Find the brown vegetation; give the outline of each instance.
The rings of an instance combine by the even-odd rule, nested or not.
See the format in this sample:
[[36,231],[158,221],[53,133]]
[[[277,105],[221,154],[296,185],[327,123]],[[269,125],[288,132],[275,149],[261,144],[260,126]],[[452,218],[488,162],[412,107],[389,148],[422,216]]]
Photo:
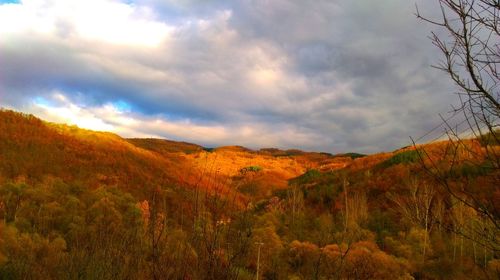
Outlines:
[[497,170],[489,168],[488,158],[484,154],[497,148],[473,139],[461,142],[467,147],[457,153],[449,153],[450,143],[445,141],[365,157],[273,150],[254,151],[238,147],[226,147],[208,151],[196,145],[149,139],[125,140],[115,135],[46,123],[34,117],[9,111],[0,111],[0,278],[15,279],[254,279],[258,272],[261,279],[491,279],[499,276],[498,230],[484,214],[466,205],[475,202],[463,197],[453,197],[423,167],[420,155],[425,152],[439,170],[446,170],[448,186],[454,190],[473,192],[478,201],[488,206],[491,212],[498,211],[500,195]]

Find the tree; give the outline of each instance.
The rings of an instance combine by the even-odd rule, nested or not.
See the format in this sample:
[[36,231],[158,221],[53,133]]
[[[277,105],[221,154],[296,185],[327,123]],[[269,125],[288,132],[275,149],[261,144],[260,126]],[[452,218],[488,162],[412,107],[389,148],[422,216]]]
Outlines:
[[422,262],[425,262],[426,252],[428,245],[428,237],[433,225],[432,218],[435,215],[436,193],[432,185],[427,184],[424,182],[418,182],[415,178],[408,183],[406,193],[402,196],[396,196],[391,193],[388,194],[389,199],[397,206],[397,209],[403,219],[409,221],[412,225],[424,230],[422,252]]
[[[500,250],[500,209],[496,200],[500,191],[498,185],[500,178],[500,135],[499,131],[500,117],[499,67],[500,63],[500,0],[437,0],[441,11],[441,16],[436,19],[421,14],[417,8],[416,17],[431,24],[439,30],[431,33],[431,41],[441,52],[443,60],[434,67],[447,73],[452,83],[457,87],[460,106],[454,108],[452,117],[462,115],[465,119],[456,126],[451,124],[450,118],[444,119],[445,131],[450,140],[440,161],[435,156],[424,149],[419,150],[424,167],[433,177],[456,200],[475,211],[483,218],[487,220],[489,225],[472,235],[463,232],[459,234],[495,251]],[[483,179],[483,185],[479,186],[464,178],[471,171]],[[460,184],[454,184],[453,180],[462,175]],[[465,123],[465,129],[457,127]],[[470,170],[464,170],[469,165]]]
[[0,215],[2,215],[5,223],[15,222],[18,209],[21,207],[21,203],[25,195],[24,191],[27,186],[23,183],[14,183],[10,182],[0,187]]
[[500,107],[498,83],[500,79],[498,69],[500,62],[500,49],[499,45],[500,37],[500,0],[439,0],[442,16],[440,20],[434,20],[423,16],[417,11],[417,17],[443,29],[449,36],[441,36],[433,31],[431,38],[434,45],[438,47],[445,59],[435,67],[448,73],[454,84],[458,86],[461,105],[457,110],[465,114],[471,122],[471,127],[476,134],[492,133],[498,143],[498,135],[493,132],[499,127],[498,119],[500,115]]

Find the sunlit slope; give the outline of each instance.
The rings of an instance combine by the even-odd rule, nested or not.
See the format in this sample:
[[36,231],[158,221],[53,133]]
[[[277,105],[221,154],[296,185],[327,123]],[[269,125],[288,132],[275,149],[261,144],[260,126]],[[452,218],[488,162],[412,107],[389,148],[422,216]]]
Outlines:
[[203,151],[203,147],[195,144],[184,142],[180,142],[163,139],[147,138],[128,138],[127,141],[138,147],[158,153],[165,156],[172,156],[172,154],[177,154],[181,153],[188,154],[195,153]]
[[[195,144],[158,139],[124,139],[112,133],[91,131],[72,126],[45,122],[33,116],[3,109],[0,113],[0,176],[5,179],[15,179],[21,176],[34,181],[40,181],[47,177],[57,177],[66,181],[90,187],[106,185],[114,185],[127,190],[137,190],[156,185],[179,185],[190,188],[196,187],[211,188],[216,183],[224,188],[242,192],[250,197],[254,195],[261,196],[269,195],[272,190],[286,187],[289,179],[296,177],[309,169],[324,166],[339,158],[328,154],[318,153],[310,153],[294,150],[284,151],[276,149],[265,149],[257,151],[235,146],[207,149]],[[253,188],[258,191],[248,191]]]
[[[411,201],[407,196],[418,188],[429,187],[447,203],[458,197],[465,199],[471,199],[492,213],[500,213],[500,193],[499,189],[500,175],[497,161],[500,154],[500,145],[496,142],[479,139],[465,139],[458,141],[442,141],[407,147],[390,152],[380,153],[354,159],[347,162],[344,167],[331,170],[325,169],[312,169],[301,175],[290,180],[290,188],[298,187],[304,192],[305,203],[320,213],[327,211],[343,211],[345,194],[350,193],[357,199],[362,199],[366,204],[368,212],[381,211],[395,212],[394,196],[399,195]],[[274,192],[277,196],[286,197],[287,193]],[[452,192],[452,198],[447,197]]]
[[[356,154],[331,155],[327,153],[307,152],[296,150],[281,150],[273,148],[254,150],[238,146],[228,146],[210,149],[195,144],[159,139],[124,139],[112,133],[91,131],[72,126],[56,124],[45,122],[33,116],[2,109],[0,113],[0,176],[7,180],[22,177],[34,180],[42,180],[48,176],[61,178],[67,181],[93,187],[104,185],[115,185],[127,190],[135,190],[157,185],[210,188],[216,186],[240,192],[249,198],[261,198],[270,196],[276,190],[287,188],[290,179],[300,176],[308,170],[314,169],[324,172],[343,170],[350,172],[380,173],[385,176],[373,176],[370,180],[374,185],[386,183],[378,181],[382,177],[398,177],[399,168],[398,161],[402,161],[407,164],[418,166],[418,161],[412,147],[389,153],[383,153],[367,156]],[[432,155],[446,150],[446,142],[421,146]],[[479,154],[483,148],[477,142],[469,142]]]
[[174,162],[167,158],[135,146],[114,134],[81,129],[74,126],[60,125],[45,122],[33,116],[4,110],[0,112],[0,175],[6,179],[14,179],[21,176],[34,180],[42,180],[46,175],[61,178],[67,181],[89,186],[108,185],[116,185],[130,190],[148,185],[175,183],[178,172],[182,167],[182,162]]
[[187,185],[199,185],[209,188],[214,184],[222,184],[249,196],[264,197],[270,195],[273,190],[287,188],[289,179],[299,176],[310,169],[332,170],[344,167],[352,161],[351,157],[347,155],[334,156],[326,153],[308,152],[297,150],[283,150],[272,148],[253,150],[239,146],[227,146],[210,149],[193,144],[159,139],[126,139],[131,143],[174,161],[181,159],[187,164],[181,178],[190,183]]

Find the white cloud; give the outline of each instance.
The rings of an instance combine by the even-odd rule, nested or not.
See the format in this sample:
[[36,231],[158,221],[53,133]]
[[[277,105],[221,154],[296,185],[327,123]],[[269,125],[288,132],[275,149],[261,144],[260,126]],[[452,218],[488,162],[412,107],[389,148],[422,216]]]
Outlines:
[[148,9],[141,9],[121,2],[105,0],[82,0],[78,1],[56,0],[25,0],[18,4],[0,5],[0,33],[37,33],[48,34],[65,38],[74,37],[84,40],[105,42],[115,44],[146,46],[159,46],[175,29],[163,22],[155,21]]
[[[432,126],[440,119],[436,115],[447,107],[448,95],[439,93],[448,90],[440,76],[428,67],[436,57],[423,27],[419,26],[413,15],[413,4],[395,0],[365,1],[265,1],[203,1],[199,0],[177,1],[140,0],[123,2],[111,0],[25,0],[18,4],[0,4],[0,105],[30,111],[50,120],[73,123],[86,128],[114,131],[125,136],[155,136],[190,141],[207,145],[237,144],[253,147],[293,147],[340,152],[351,150],[366,152],[394,149],[406,144],[409,135],[419,135]],[[116,104],[122,101],[130,105],[130,113]]]
[[311,148],[320,137],[314,134],[297,131],[293,126],[273,127],[263,123],[250,123],[240,126],[202,125],[191,122],[189,119],[171,120],[162,116],[148,116],[123,110],[118,105],[110,103],[94,107],[83,107],[70,101],[63,92],[53,92],[47,95],[51,98],[36,98],[34,102],[22,108],[36,114],[47,121],[76,125],[81,128],[99,131],[107,131],[116,133],[124,137],[149,137],[164,138],[187,141],[203,144],[207,146],[230,145],[236,142],[252,148],[283,145],[283,137],[289,140],[284,147],[290,148],[300,145]]

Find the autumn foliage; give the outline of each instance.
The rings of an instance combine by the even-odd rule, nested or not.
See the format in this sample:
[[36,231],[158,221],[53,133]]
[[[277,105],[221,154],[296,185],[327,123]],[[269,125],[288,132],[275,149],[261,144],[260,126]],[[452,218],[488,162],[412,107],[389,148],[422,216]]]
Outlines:
[[[290,150],[266,149],[255,151],[240,147],[204,148],[198,145],[155,139],[123,139],[117,135],[44,122],[33,116],[5,110],[0,112],[0,279],[255,279],[258,272],[260,279],[494,279],[500,276],[498,226],[483,213],[470,206],[480,202],[491,213],[500,213],[499,175],[485,156],[485,149],[497,151],[499,147],[481,139],[466,140],[459,152],[452,152],[446,141],[367,156],[352,154],[335,155]],[[432,161],[435,171],[446,171],[446,186],[457,191],[467,191],[475,200],[450,194],[432,173],[425,169],[421,161]]]

